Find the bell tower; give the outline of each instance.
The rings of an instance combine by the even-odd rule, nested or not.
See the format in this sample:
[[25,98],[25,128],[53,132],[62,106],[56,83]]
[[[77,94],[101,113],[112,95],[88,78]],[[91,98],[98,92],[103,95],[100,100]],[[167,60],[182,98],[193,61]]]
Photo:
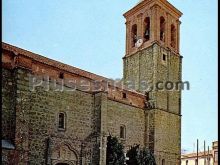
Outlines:
[[[181,17],[182,13],[178,10],[166,0],[141,0],[137,5],[123,15],[126,19],[126,53],[124,57],[124,82],[127,83],[130,81],[134,82],[135,90],[143,92],[145,90],[143,86],[143,80],[150,81],[149,75],[153,75],[153,70],[155,71],[151,66],[157,62],[158,64],[162,63],[167,69],[169,60],[168,54],[171,54],[180,57],[179,52],[179,39],[180,23],[179,18]],[[161,60],[154,61],[147,58],[152,57],[152,52],[156,53],[154,48],[157,47],[160,52]],[[146,54],[150,54],[149,57],[144,57],[140,55],[143,54],[146,56]]]
[[126,21],[126,52],[123,58],[123,81],[125,86],[139,92],[147,94],[148,101],[146,123],[147,123],[146,138],[147,139],[146,146],[153,150],[156,157],[157,164],[168,164],[172,165],[180,164],[181,146],[181,92],[177,83],[181,82],[182,69],[182,58],[179,47],[180,43],[180,18],[182,13],[166,0],[141,0],[138,4],[124,14]]

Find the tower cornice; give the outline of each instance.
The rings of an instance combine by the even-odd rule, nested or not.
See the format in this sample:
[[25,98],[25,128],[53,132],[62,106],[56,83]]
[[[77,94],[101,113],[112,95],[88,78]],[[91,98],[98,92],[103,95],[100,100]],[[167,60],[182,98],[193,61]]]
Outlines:
[[131,9],[125,13],[124,14],[123,16],[126,18],[129,17],[129,16],[134,14],[146,5],[150,5],[151,7],[158,6],[162,6],[166,7],[169,11],[172,11],[173,15],[174,15],[178,18],[180,18],[182,16],[182,12],[180,11],[171,4],[166,0],[143,0]]
[[133,53],[131,54],[126,54],[121,58],[124,59],[127,57],[133,56],[134,55],[141,51],[142,51],[151,47],[156,44],[157,45],[165,49],[170,51],[171,52],[172,52],[177,56],[181,58],[183,58],[183,57],[180,53],[173,50],[168,47],[163,46],[160,42],[156,41],[153,41],[148,47],[144,47],[139,49]]

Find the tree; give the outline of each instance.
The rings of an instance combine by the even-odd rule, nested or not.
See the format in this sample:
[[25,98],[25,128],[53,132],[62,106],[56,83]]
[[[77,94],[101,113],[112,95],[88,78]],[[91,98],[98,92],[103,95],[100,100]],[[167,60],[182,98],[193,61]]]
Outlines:
[[144,148],[142,149],[141,150],[140,145],[135,145],[137,146],[131,147],[131,148],[127,153],[127,157],[130,159],[126,161],[127,165],[156,165],[155,159],[153,154],[148,148]]
[[110,134],[107,138],[107,151],[106,164],[109,165],[123,165],[125,161],[124,150],[123,152],[124,147],[123,146],[118,140],[116,137],[112,137]]

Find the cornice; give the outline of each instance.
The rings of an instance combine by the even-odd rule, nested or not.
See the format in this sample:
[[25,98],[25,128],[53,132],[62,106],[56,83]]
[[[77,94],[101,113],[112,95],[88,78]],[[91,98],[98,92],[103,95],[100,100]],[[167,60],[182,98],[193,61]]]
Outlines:
[[148,5],[151,7],[149,8],[155,7],[162,6],[160,7],[165,7],[167,10],[172,12],[173,14],[174,15],[179,18],[181,17],[183,13],[176,8],[170,3],[166,0],[145,0],[139,3],[131,9],[127,11],[127,12],[122,15],[126,18],[134,14],[138,11],[142,9],[144,6]]
[[180,55],[179,52],[177,52],[172,49],[168,47],[163,46],[160,42],[155,40],[156,41],[152,41],[150,45],[146,47],[144,47],[140,49],[139,49],[136,51],[130,54],[125,54],[124,57],[122,57],[123,60],[127,58],[128,57],[130,57],[138,53],[139,52],[149,48],[156,44],[157,45],[166,50],[169,51],[174,54],[178,57],[182,58],[184,57]]

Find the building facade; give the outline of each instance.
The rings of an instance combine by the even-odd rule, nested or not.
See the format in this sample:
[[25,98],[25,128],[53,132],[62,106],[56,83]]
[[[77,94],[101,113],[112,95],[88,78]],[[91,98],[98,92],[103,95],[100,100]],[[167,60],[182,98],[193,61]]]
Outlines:
[[[180,23],[179,19],[182,13],[165,0],[143,0],[123,15],[126,19],[126,53],[123,58],[124,66],[123,84],[117,84],[106,78],[53,60],[6,43],[2,43],[2,130],[3,164],[60,165],[106,165],[106,150],[107,136],[112,135],[118,137],[125,147],[125,151],[135,144],[150,148],[154,153],[158,165],[168,164],[173,165],[180,164],[181,160],[181,93],[180,89],[175,90],[159,89],[158,82],[179,83],[181,78],[182,57],[179,53],[179,33]],[[148,81],[158,88],[150,90],[144,87]],[[131,88],[129,83],[133,84]]]
[[213,142],[212,147],[210,150],[201,152],[198,153],[198,161],[197,158],[197,153],[192,153],[182,154],[181,159],[181,165],[218,165],[218,141],[214,141],[216,142]]

